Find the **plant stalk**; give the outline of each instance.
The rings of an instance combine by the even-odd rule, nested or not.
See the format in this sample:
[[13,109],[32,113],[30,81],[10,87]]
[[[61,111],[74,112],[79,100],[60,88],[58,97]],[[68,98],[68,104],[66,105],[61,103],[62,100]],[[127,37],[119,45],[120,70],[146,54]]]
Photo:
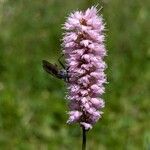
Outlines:
[[84,127],[82,127],[82,150],[86,150],[86,131]]

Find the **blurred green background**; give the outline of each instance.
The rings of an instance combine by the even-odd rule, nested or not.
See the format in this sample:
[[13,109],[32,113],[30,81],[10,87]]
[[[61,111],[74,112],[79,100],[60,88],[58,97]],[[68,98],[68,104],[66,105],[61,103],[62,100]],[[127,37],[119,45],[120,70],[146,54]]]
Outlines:
[[150,2],[147,0],[103,0],[99,1],[95,0],[6,0],[0,0],[0,150],[80,150],[81,146],[81,131],[78,125],[66,125],[67,116],[66,111],[67,111],[65,98],[66,90],[65,84],[61,81],[51,77],[42,70],[41,59],[49,60],[53,63],[57,63],[57,59],[60,55],[61,51],[60,41],[63,31],[61,28],[69,13],[78,9],[85,9],[99,3],[99,7],[103,6],[102,12],[107,25],[107,32],[106,43],[108,51],[108,56],[106,59],[108,66],[107,72],[109,84],[106,85],[106,93],[104,97],[106,104],[103,117],[88,134],[88,142],[87,144],[88,150],[150,150],[150,104],[149,100],[150,96],[150,48],[149,44],[150,40],[150,24],[147,23],[150,18]]

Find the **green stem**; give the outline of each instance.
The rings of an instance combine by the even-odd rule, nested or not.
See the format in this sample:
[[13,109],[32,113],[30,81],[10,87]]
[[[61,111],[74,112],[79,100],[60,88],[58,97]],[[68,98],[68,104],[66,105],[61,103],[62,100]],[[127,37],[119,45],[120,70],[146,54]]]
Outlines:
[[84,127],[82,127],[82,150],[86,150],[86,131]]

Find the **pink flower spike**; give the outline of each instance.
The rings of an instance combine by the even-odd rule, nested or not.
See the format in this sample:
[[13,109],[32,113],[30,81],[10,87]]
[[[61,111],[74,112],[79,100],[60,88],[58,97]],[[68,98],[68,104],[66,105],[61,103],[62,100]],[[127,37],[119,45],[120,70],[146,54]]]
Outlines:
[[106,51],[104,42],[105,40],[105,36],[103,32],[105,27],[102,16],[99,16],[96,7],[92,7],[83,12],[78,11],[71,13],[64,25],[63,29],[65,29],[65,33],[63,39],[63,52],[65,56],[68,75],[68,84],[67,82],[68,90],[68,95],[67,95],[69,102],[69,118],[67,122],[68,124],[74,123],[78,123],[87,130],[92,129],[93,125],[101,118],[102,112],[101,110],[104,106],[104,101],[101,97],[105,90],[104,84],[106,83],[106,76],[104,72],[106,65],[104,61],[104,56],[106,56]]

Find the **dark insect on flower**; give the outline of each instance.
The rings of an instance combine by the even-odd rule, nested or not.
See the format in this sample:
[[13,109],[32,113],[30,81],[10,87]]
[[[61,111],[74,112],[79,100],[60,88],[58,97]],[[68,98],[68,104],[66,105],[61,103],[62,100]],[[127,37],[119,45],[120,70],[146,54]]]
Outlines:
[[64,69],[61,69],[59,70],[56,64],[53,64],[45,60],[42,61],[43,68],[46,72],[59,79],[61,79],[65,81],[65,82],[69,82],[69,76],[68,78],[67,68],[66,70],[60,61],[60,63],[63,67]]

